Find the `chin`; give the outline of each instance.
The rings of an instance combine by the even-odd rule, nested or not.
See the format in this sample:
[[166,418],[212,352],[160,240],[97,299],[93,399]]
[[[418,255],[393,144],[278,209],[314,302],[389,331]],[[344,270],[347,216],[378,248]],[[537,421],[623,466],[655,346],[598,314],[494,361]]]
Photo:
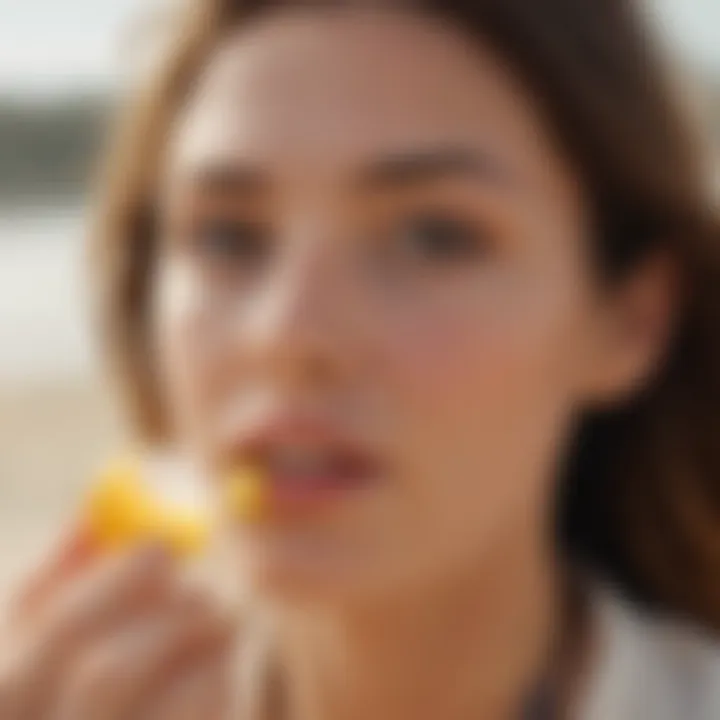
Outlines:
[[371,562],[359,563],[357,557],[352,557],[329,538],[316,537],[305,531],[265,531],[242,532],[235,543],[235,554],[241,578],[241,584],[249,596],[293,606],[330,605],[342,606],[356,604],[372,594],[372,584],[366,571]]
[[406,561],[399,567],[388,561],[388,552],[363,554],[346,550],[337,543],[309,543],[304,546],[299,538],[245,537],[236,544],[237,565],[242,585],[248,599],[297,610],[321,609],[325,612],[363,613],[388,604],[404,603],[426,585],[425,573],[410,573]]

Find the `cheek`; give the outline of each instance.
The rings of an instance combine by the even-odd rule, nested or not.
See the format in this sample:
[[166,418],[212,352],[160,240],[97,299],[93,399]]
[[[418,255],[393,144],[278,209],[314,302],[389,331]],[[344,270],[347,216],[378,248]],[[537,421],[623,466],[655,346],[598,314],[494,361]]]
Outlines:
[[483,407],[471,409],[478,422],[504,412],[511,398],[525,399],[524,404],[539,396],[563,396],[569,389],[567,370],[571,365],[578,338],[577,299],[551,288],[534,288],[520,282],[499,282],[457,296],[450,305],[434,304],[432,297],[415,303],[404,318],[394,318],[396,325],[388,330],[387,355],[385,359],[405,393],[419,402],[452,408],[459,404],[466,408],[471,398],[484,397]]
[[[469,523],[476,527],[483,511],[494,514],[510,495],[517,501],[537,502],[572,413],[571,370],[578,340],[579,300],[572,288],[497,278],[468,284],[464,292],[459,288],[451,304],[436,303],[431,296],[415,303],[411,314],[395,319],[395,331],[388,332],[387,355],[383,362],[386,384],[394,388],[403,416],[399,419],[410,476],[424,479],[415,489],[433,497],[434,518],[442,522],[441,507],[447,510],[446,520],[459,526],[458,519],[465,511]],[[455,493],[446,492],[451,483]]]
[[202,439],[219,380],[218,369],[226,352],[225,329],[228,324],[228,309],[214,302],[197,273],[180,261],[166,260],[161,263],[156,280],[156,289],[153,306],[153,333],[163,398],[176,433],[185,441],[196,442]]

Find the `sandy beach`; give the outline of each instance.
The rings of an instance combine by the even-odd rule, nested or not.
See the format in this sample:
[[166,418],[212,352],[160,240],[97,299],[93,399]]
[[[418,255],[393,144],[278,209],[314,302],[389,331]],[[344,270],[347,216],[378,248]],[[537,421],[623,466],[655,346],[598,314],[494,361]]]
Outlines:
[[53,543],[72,514],[93,471],[107,454],[117,447],[119,434],[110,403],[99,381],[59,380],[20,386],[13,390],[5,389],[0,394],[0,561],[0,595],[4,593],[18,575]]
[[117,426],[103,381],[99,380],[86,321],[87,309],[83,261],[83,215],[77,208],[58,213],[39,210],[0,220],[0,591],[55,539],[80,498],[82,488],[98,463],[119,445]]

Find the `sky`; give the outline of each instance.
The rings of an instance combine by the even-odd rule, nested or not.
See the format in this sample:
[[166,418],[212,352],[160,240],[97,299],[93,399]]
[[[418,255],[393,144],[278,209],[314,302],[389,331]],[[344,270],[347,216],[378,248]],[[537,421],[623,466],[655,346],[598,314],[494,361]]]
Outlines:
[[[81,89],[108,86],[122,75],[123,64],[120,38],[138,12],[147,10],[154,0],[0,0],[0,92],[24,92],[36,94],[59,93]],[[645,0],[662,21],[661,25],[681,54],[694,63],[720,71],[720,0]]]

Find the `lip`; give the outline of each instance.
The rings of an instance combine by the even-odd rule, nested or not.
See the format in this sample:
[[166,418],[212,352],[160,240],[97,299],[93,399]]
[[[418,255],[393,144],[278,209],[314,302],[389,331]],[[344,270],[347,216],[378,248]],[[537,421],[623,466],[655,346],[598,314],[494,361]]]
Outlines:
[[[342,429],[338,424],[316,416],[285,413],[263,419],[228,439],[225,465],[230,467],[247,466],[259,469],[267,483],[269,505],[273,514],[281,514],[316,510],[333,504],[377,483],[381,475],[383,463],[376,452],[353,434]],[[328,465],[318,472],[293,473],[286,468],[282,470],[270,459],[277,448],[293,444],[313,448],[330,458]]]

